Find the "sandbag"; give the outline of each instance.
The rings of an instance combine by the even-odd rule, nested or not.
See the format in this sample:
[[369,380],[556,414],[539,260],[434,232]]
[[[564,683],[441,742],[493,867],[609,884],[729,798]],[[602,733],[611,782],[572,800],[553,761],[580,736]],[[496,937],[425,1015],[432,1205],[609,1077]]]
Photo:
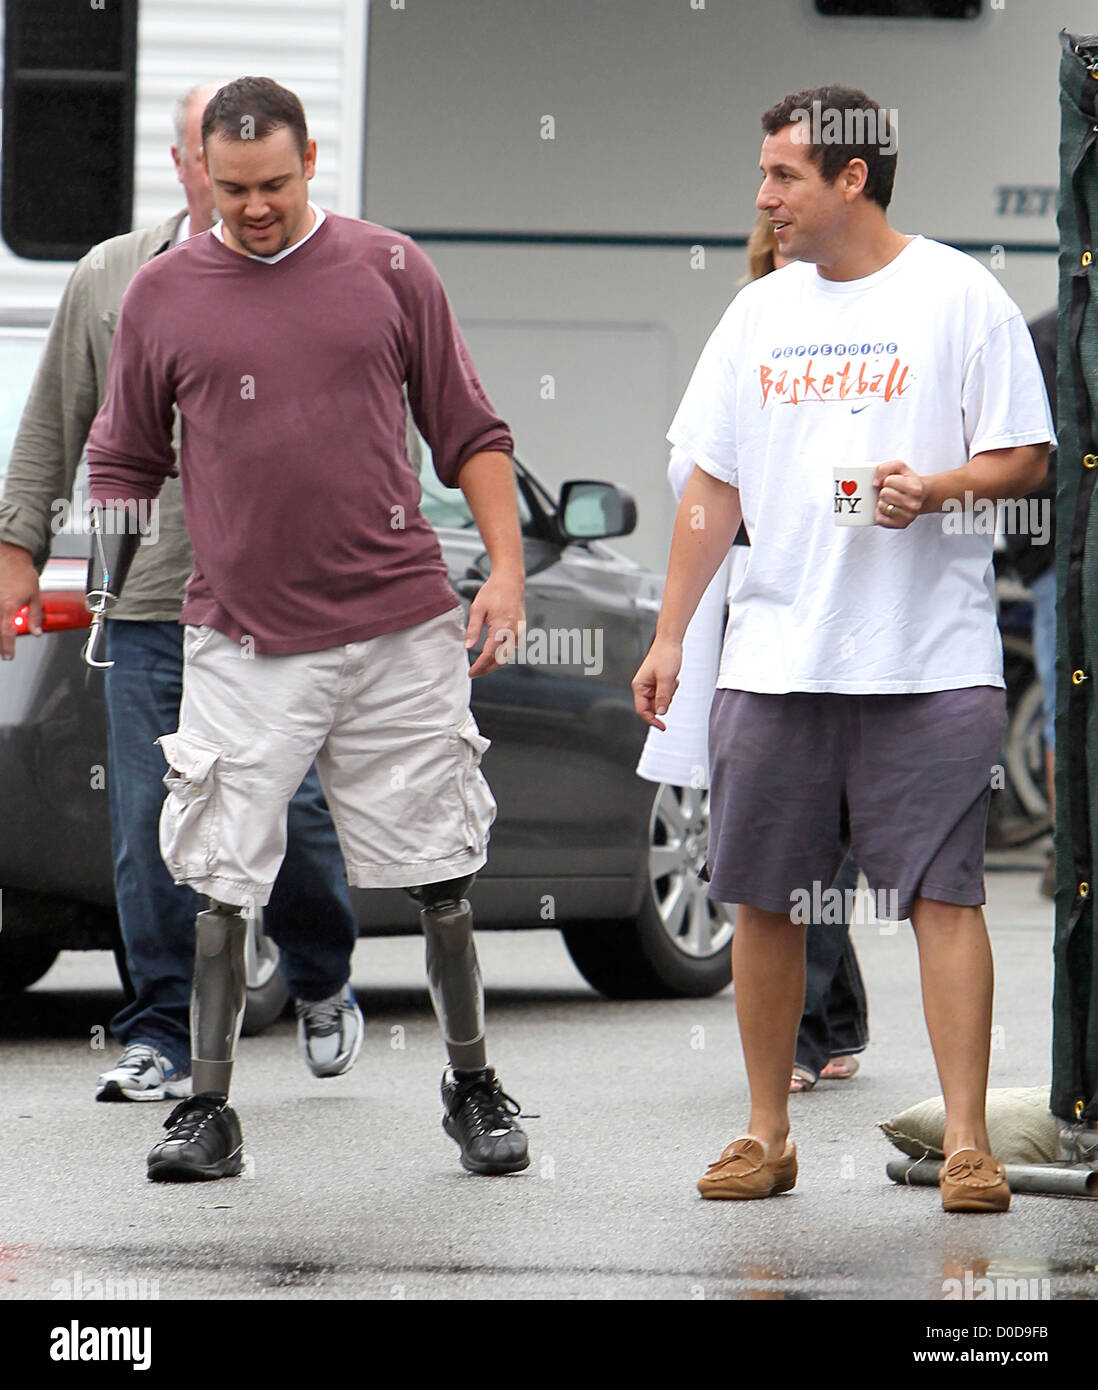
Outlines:
[[[993,1089],[987,1093],[986,1117],[991,1151],[995,1158],[1006,1164],[1041,1164],[1058,1162],[1060,1158],[1060,1121],[1048,1108],[1048,1087]],[[898,1149],[912,1158],[942,1158],[946,1108],[940,1096],[911,1107],[878,1126]]]

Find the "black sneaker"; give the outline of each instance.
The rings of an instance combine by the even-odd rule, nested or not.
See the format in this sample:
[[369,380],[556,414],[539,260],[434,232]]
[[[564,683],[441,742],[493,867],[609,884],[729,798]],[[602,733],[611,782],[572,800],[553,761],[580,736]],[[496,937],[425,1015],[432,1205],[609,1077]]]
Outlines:
[[188,1098],[175,1107],[163,1124],[169,1135],[153,1146],[148,1155],[148,1178],[154,1181],[179,1181],[208,1180],[239,1174],[243,1167],[242,1136],[238,1118],[223,1093],[203,1092]]
[[527,1136],[514,1119],[520,1112],[520,1105],[503,1092],[493,1068],[488,1067],[479,1070],[443,1073],[442,1095],[445,1111],[442,1123],[444,1130],[461,1148],[461,1164],[469,1171],[482,1174],[500,1174],[520,1171],[529,1166]]

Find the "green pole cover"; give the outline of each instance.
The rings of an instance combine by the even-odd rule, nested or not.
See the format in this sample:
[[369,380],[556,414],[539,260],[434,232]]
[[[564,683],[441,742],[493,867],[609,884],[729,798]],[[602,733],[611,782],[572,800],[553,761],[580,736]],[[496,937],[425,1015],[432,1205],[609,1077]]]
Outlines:
[[1056,570],[1057,574],[1056,821],[1056,909],[1051,1110],[1063,1119],[1098,1121],[1098,981],[1094,903],[1095,836],[1098,832],[1098,704],[1098,510],[1090,505],[1098,473],[1098,298],[1092,291],[1095,230],[1098,226],[1098,35],[1078,36],[1063,32],[1060,70],[1059,301],[1057,397],[1058,450]]

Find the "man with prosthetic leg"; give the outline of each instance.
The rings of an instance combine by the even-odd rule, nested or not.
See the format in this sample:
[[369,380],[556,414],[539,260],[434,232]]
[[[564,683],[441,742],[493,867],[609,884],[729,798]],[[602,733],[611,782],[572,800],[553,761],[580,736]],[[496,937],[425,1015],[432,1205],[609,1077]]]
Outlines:
[[[227,1098],[243,1003],[244,908],[265,906],[285,852],[288,800],[315,760],[352,886],[405,889],[420,903],[430,992],[450,1058],[442,1085],[445,1131],[459,1146],[465,1169],[482,1174],[517,1172],[530,1163],[518,1111],[486,1061],[483,992],[466,893],[484,862],[496,805],[479,766],[487,745],[469,708],[470,678],[496,670],[524,616],[522,554],[509,431],[486,400],[437,274],[414,242],[395,231],[323,211],[306,197],[317,154],[297,98],[267,78],[243,78],[220,90],[203,115],[203,147],[221,223],[142,267],[126,292],[116,332],[107,396],[87,442],[92,500],[106,510],[153,499],[175,465],[170,443],[173,410],[181,417],[183,506],[195,558],[184,608],[184,677],[178,729],[158,739],[168,767],[159,846],[170,875],[210,900],[198,918],[190,1036],[195,1095],[177,1107],[148,1157],[150,1178],[171,1181],[229,1176],[242,1170],[241,1131]],[[406,450],[405,395],[443,485],[462,488],[483,539],[492,570],[464,619],[434,532],[419,509],[421,489]],[[119,556],[100,553],[103,571],[89,582],[92,608],[118,594],[125,572]],[[468,652],[484,634],[484,646],[470,668]],[[240,138],[243,116],[250,117],[252,138]]]
[[[426,965],[430,995],[451,1063],[442,1081],[443,1129],[460,1147],[462,1165],[471,1172],[489,1175],[520,1171],[529,1165],[526,1135],[515,1121],[520,1106],[503,1091],[486,1055],[484,989],[473,934],[473,913],[466,896],[475,874],[408,887],[406,891],[418,902],[426,944]],[[237,1175],[244,1165],[240,1122],[227,1100],[246,999],[245,951],[247,924],[239,905],[210,898],[208,908],[198,913],[195,924],[195,960],[191,1010],[193,1096],[181,1102],[164,1121],[168,1134],[148,1154],[148,1176],[159,1181],[201,1180]],[[94,621],[84,653],[88,664],[99,669],[98,648],[102,619],[119,597],[140,538],[120,512],[104,514],[102,507],[93,513],[87,597]],[[180,776],[173,767],[165,780],[170,789]],[[172,841],[161,839],[169,856]]]

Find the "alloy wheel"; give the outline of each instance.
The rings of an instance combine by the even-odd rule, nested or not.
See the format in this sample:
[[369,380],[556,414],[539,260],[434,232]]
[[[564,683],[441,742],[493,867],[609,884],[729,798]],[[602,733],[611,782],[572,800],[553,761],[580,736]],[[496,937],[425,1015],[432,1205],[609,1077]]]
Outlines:
[[730,946],[736,913],[732,906],[709,900],[706,883],[697,876],[707,860],[709,829],[709,790],[661,785],[654,803],[650,820],[649,876],[653,903],[666,936],[677,950],[696,959],[711,957]]

